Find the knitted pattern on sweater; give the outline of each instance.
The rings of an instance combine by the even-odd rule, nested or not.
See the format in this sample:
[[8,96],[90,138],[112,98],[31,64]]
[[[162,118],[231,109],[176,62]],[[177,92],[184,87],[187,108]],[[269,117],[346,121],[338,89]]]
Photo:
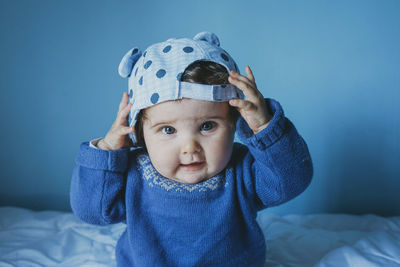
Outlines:
[[222,172],[221,173],[200,183],[194,184],[189,184],[177,182],[173,180],[166,178],[157,172],[157,171],[152,164],[148,155],[149,154],[142,154],[137,157],[137,162],[139,169],[142,174],[142,178],[146,180],[149,186],[158,186],[163,188],[168,191],[171,190],[179,192],[186,191],[193,192],[191,191],[196,191],[200,192],[205,191],[212,191],[225,184],[225,180]]

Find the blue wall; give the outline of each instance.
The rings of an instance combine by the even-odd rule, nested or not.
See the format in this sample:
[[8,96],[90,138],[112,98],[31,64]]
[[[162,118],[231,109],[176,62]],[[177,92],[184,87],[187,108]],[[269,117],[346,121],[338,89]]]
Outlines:
[[329,212],[352,213],[375,213],[383,215],[400,215],[400,107],[400,1],[346,1],[90,1],[22,1],[0,0],[0,114],[1,118],[0,205],[14,205],[37,209],[69,209],[68,191],[72,169],[81,142],[104,135],[114,120],[122,92],[127,89],[127,81],[118,76],[117,67],[123,55],[133,46],[145,48],[151,44],[173,37],[191,37],[203,30],[215,32],[219,37],[222,45],[236,60],[242,72],[247,64],[252,67],[259,88],[265,96],[277,99],[308,143],[315,166],[314,180],[306,192],[293,201],[270,210],[279,214]]

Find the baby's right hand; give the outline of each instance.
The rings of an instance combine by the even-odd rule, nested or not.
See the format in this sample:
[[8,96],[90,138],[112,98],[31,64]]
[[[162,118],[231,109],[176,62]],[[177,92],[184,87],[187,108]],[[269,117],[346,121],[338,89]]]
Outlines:
[[124,91],[122,99],[119,105],[119,110],[116,119],[108,132],[105,137],[98,142],[97,147],[103,150],[116,150],[121,148],[128,147],[132,146],[132,142],[129,138],[128,134],[134,131],[134,128],[128,126],[128,115],[130,111],[132,104],[128,102],[129,97],[127,93]]

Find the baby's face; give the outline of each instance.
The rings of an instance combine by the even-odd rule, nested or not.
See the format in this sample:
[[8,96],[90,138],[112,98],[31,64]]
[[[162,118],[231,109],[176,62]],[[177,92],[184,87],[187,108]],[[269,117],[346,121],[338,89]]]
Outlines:
[[222,171],[226,166],[231,156],[235,129],[235,125],[230,118],[229,104],[226,102],[213,102],[190,99],[183,99],[180,101],[167,101],[145,109],[145,118],[143,122],[143,134],[146,147],[153,165],[160,174],[170,179],[185,183],[195,184],[210,178]]

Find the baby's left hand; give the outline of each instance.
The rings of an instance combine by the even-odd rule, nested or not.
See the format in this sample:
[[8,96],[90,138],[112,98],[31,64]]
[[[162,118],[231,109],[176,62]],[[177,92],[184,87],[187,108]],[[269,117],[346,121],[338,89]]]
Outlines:
[[230,83],[234,85],[243,92],[246,98],[245,100],[241,99],[233,99],[229,100],[229,104],[237,109],[245,120],[249,126],[252,130],[254,134],[256,134],[268,126],[269,122],[272,117],[269,113],[266,106],[263,95],[259,91],[255,83],[255,79],[249,66],[247,66],[245,70],[248,77],[246,77],[235,72],[231,69],[230,75],[228,79]]

